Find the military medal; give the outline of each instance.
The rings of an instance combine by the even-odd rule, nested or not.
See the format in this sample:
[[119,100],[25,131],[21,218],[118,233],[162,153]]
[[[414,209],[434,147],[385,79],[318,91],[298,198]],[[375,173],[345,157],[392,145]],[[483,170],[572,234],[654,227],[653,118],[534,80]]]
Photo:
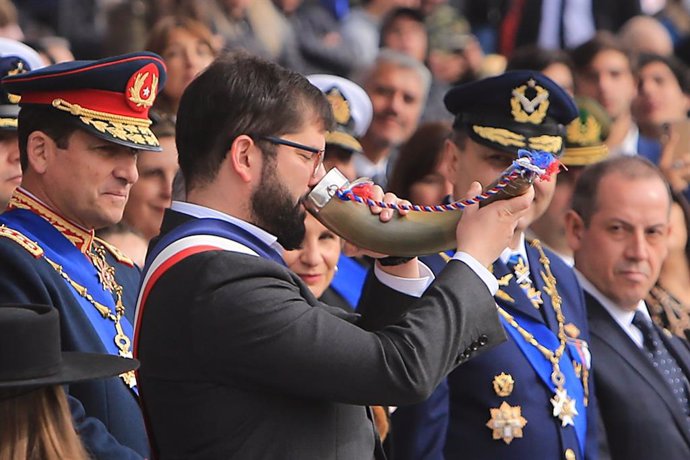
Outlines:
[[575,400],[569,397],[565,388],[557,389],[556,395],[552,398],[550,400],[553,406],[553,416],[559,418],[563,428],[569,425],[574,426],[574,417],[578,415]]
[[525,293],[534,307],[538,309],[543,302],[541,298],[541,292],[534,287],[530,278],[530,274],[529,267],[525,264],[524,259],[520,258],[513,268],[516,275],[516,282]]
[[491,417],[486,426],[492,430],[492,435],[494,440],[502,439],[505,444],[510,444],[514,438],[522,438],[524,434],[522,430],[528,421],[521,415],[521,406],[511,406],[504,401],[499,408],[490,408]]
[[505,397],[509,396],[512,392],[514,387],[514,381],[513,377],[509,374],[502,373],[499,375],[495,376],[492,382],[494,390],[499,397]]
[[[537,240],[531,243],[540,253],[540,260],[545,270],[542,274],[545,283],[544,290],[551,298],[554,311],[556,315],[558,324],[558,334],[559,344],[555,351],[550,350],[538,342],[531,333],[519,325],[515,319],[507,312],[499,306],[499,312],[509,324],[519,332],[527,342],[535,347],[548,359],[552,366],[551,379],[556,389],[554,397],[550,399],[553,406],[552,414],[561,421],[561,427],[574,426],[574,419],[578,414],[575,400],[568,395],[565,386],[565,378],[560,368],[560,361],[566,349],[567,341],[565,319],[561,307],[562,300],[556,288],[556,280],[550,269],[550,262]],[[571,334],[575,334],[574,325],[568,325],[567,329]],[[585,400],[588,391],[585,380]]]

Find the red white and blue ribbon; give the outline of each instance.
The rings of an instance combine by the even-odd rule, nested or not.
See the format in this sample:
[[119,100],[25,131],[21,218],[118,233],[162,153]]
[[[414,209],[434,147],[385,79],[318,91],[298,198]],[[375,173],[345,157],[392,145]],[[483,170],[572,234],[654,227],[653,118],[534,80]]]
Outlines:
[[338,190],[335,196],[344,201],[352,201],[372,206],[398,210],[429,212],[444,212],[464,209],[468,206],[476,204],[498,193],[514,180],[525,175],[531,175],[542,180],[550,180],[553,174],[557,173],[560,165],[553,155],[547,152],[519,149],[518,157],[513,163],[508,174],[504,175],[494,187],[472,198],[453,202],[448,204],[443,204],[428,206],[388,203],[372,199],[374,183],[369,180],[356,181],[347,188]]

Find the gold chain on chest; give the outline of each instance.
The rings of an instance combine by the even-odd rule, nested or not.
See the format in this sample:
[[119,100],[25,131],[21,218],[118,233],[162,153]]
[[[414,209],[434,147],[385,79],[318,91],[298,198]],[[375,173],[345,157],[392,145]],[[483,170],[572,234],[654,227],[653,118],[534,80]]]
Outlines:
[[[95,307],[102,317],[114,322],[115,332],[114,342],[119,350],[120,357],[132,358],[131,341],[122,328],[121,320],[125,313],[125,307],[122,301],[123,288],[117,282],[115,278],[115,269],[107,263],[104,247],[94,243],[89,256],[97,271],[102,286],[108,291],[115,295],[116,304],[114,312],[107,306],[99,302],[88,292],[87,288],[74,281],[63,269],[63,267],[50,259],[44,253],[44,258],[61,277],[82,297]],[[136,386],[136,378],[133,370],[120,375],[122,379],[130,388]]]

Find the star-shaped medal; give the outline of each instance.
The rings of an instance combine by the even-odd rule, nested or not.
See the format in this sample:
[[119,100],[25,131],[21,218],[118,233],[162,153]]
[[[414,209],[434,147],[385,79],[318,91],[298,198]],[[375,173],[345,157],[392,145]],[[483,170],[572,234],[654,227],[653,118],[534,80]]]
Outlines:
[[550,400],[553,406],[553,416],[560,419],[563,427],[569,425],[574,426],[574,417],[578,415],[575,400],[568,396],[566,389],[556,389],[556,395]]
[[502,439],[506,444],[510,444],[514,438],[523,438],[522,428],[527,424],[527,420],[521,415],[521,406],[511,406],[504,401],[499,408],[490,408],[491,418],[485,425],[492,430],[492,436],[494,440]]

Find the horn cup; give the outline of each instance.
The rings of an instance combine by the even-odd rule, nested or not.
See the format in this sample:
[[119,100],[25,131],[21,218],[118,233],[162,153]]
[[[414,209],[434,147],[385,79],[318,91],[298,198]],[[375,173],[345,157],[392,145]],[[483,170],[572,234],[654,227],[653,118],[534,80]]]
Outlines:
[[[378,216],[373,214],[366,204],[338,199],[336,194],[338,190],[347,188],[351,183],[335,168],[332,168],[308,195],[305,201],[305,208],[325,226],[346,240],[362,248],[393,256],[409,257],[432,254],[456,248],[456,227],[462,215],[462,210],[439,212],[410,211],[404,217],[397,214],[388,222],[382,223]],[[492,190],[507,177],[517,171],[518,175],[499,191],[480,202],[482,206],[494,201],[525,194],[537,175],[531,171],[519,170],[512,164],[495,182],[488,186],[485,190]]]

